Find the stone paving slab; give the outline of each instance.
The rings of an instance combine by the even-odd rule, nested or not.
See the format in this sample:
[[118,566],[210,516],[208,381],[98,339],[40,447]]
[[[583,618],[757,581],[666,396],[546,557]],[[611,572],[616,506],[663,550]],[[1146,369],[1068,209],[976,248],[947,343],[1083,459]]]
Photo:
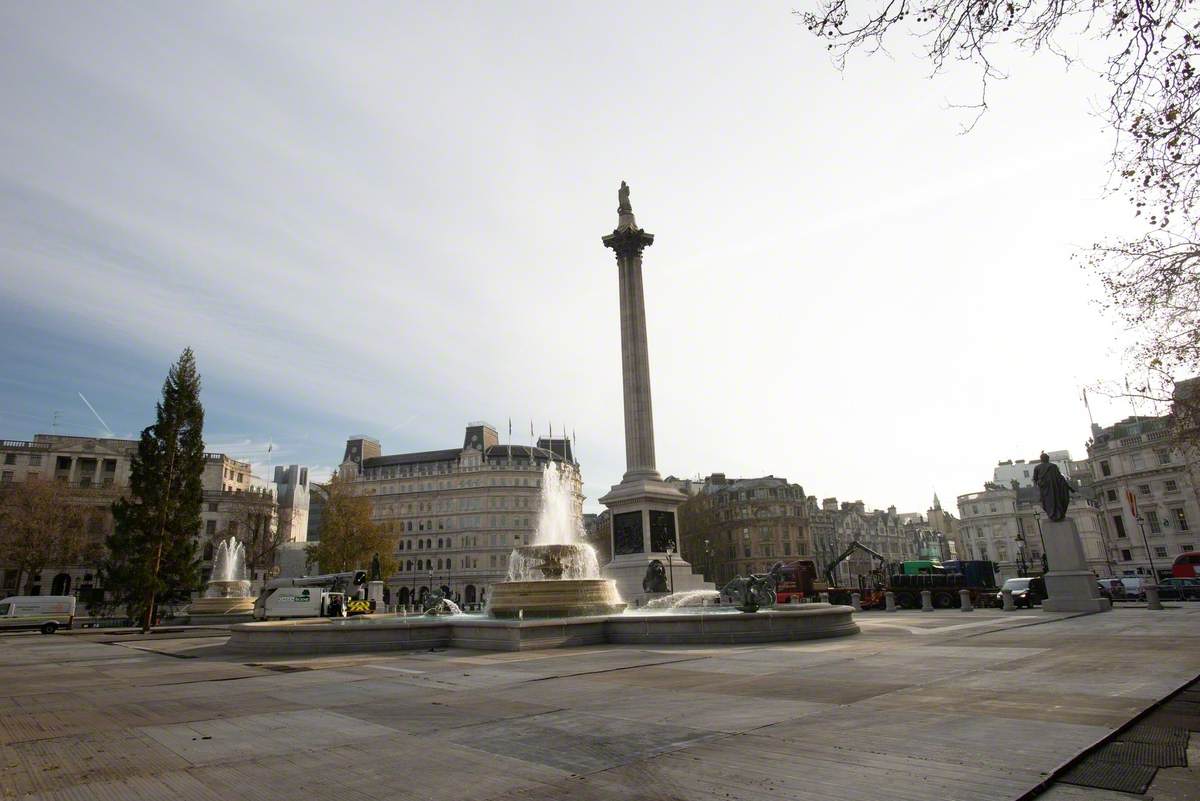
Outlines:
[[649,726],[640,721],[630,721],[582,712],[564,710],[513,721],[501,721],[453,731],[445,735],[450,741],[477,749],[575,773],[584,773],[607,769],[721,736],[716,733],[664,724]]
[[[1200,673],[1200,605],[1161,613],[1135,608],[1086,617],[991,611],[857,615],[863,634],[839,640],[743,647],[614,646],[498,654],[459,650],[250,660],[218,653],[213,637],[43,637],[5,638],[0,647],[0,674],[18,676],[0,688],[0,797],[38,799],[180,799],[436,798],[505,799],[815,799],[912,801],[1017,799],[1138,713]],[[1175,800],[1186,783],[1165,767],[1155,781]],[[1062,796],[1058,801],[1117,801],[1106,796]]]

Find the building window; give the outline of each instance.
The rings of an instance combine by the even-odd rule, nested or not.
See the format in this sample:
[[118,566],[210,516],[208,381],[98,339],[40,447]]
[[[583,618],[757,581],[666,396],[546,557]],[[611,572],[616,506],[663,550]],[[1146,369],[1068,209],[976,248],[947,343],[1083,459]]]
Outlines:
[[1143,454],[1139,452],[1131,455],[1131,463],[1134,470],[1140,470],[1145,469],[1145,458]]
[[1156,451],[1159,464],[1163,465],[1170,464],[1171,458],[1169,450],[1164,449]]
[[1151,533],[1161,533],[1161,523],[1156,510],[1149,510],[1147,513],[1147,521],[1149,522]]
[[1185,531],[1189,530],[1188,522],[1184,510],[1181,508],[1177,508],[1173,510],[1178,528],[1181,531]]
[[1195,550],[1194,544],[1190,543],[1180,545],[1181,553],[1185,553],[1190,552]]
[[1100,461],[1100,468],[1103,476],[1107,477],[1112,475],[1110,463],[1107,461]]
[[208,505],[208,512],[218,512],[218,504],[214,502],[210,502]]
[[1108,501],[1113,502],[1117,501],[1117,494],[1114,489],[1110,489],[1106,491],[1106,496]]
[[205,522],[205,529],[206,535],[210,537],[214,537],[216,533],[216,520],[210,519]]
[[1149,484],[1142,484],[1138,486],[1138,490],[1139,494],[1147,496],[1151,495],[1151,489]]
[[0,475],[0,483],[11,483],[14,475],[13,471],[3,471]]
[[1112,517],[1118,538],[1124,538],[1127,536],[1122,516],[1118,515]]
[[1164,546],[1155,546],[1155,556],[1161,558],[1167,557],[1167,548]]
[[1121,553],[1121,560],[1127,562],[1131,561],[1132,559],[1131,551],[1127,549],[1122,549],[1120,553]]
[[1167,493],[1173,493],[1178,491],[1177,481],[1173,480],[1166,480],[1164,484],[1164,488]]
[[6,453],[4,457],[4,465],[16,465],[16,454],[12,453]]

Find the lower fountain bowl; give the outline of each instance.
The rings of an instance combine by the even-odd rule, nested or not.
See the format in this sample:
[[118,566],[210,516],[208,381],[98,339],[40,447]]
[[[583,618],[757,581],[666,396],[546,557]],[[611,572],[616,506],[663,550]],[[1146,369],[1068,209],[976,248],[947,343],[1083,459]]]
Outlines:
[[249,615],[254,611],[255,597],[217,597],[215,598],[203,598],[194,600],[188,609],[188,614],[192,616],[201,615],[232,616]]
[[609,579],[564,579],[548,580],[504,582],[494,585],[488,607],[489,615],[498,618],[561,618],[619,614],[627,607],[618,594],[614,581]]

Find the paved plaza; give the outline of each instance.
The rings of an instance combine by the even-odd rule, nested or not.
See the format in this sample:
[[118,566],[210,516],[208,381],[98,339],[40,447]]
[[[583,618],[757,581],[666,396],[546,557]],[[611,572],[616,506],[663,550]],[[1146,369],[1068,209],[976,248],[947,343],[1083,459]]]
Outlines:
[[[442,650],[433,652],[281,658],[269,663],[221,653],[221,631],[150,635],[85,633],[4,636],[0,647],[0,791],[4,798],[45,799],[437,799],[844,799],[848,801],[1021,798],[1046,789],[1041,798],[1068,801],[1146,798],[1049,782],[1056,770],[1200,674],[1200,603],[1156,612],[1132,607],[1081,618],[1027,611],[865,613],[855,616],[864,633],[842,639],[766,646],[657,647],[605,646],[513,653]],[[1191,768],[1162,769],[1160,799],[1184,798],[1196,784],[1197,747],[1191,746]]]

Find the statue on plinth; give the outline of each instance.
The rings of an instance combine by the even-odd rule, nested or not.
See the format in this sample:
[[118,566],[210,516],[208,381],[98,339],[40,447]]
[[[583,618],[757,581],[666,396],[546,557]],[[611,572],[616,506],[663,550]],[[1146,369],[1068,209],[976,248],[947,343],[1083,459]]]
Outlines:
[[1039,490],[1042,507],[1051,521],[1059,522],[1065,519],[1070,500],[1070,494],[1078,491],[1067,480],[1056,465],[1052,463],[1046,453],[1041,453],[1040,462],[1034,469],[1033,481]]
[[622,180],[618,193],[619,204],[618,213],[631,213],[632,209],[630,201],[630,189],[626,182]]

